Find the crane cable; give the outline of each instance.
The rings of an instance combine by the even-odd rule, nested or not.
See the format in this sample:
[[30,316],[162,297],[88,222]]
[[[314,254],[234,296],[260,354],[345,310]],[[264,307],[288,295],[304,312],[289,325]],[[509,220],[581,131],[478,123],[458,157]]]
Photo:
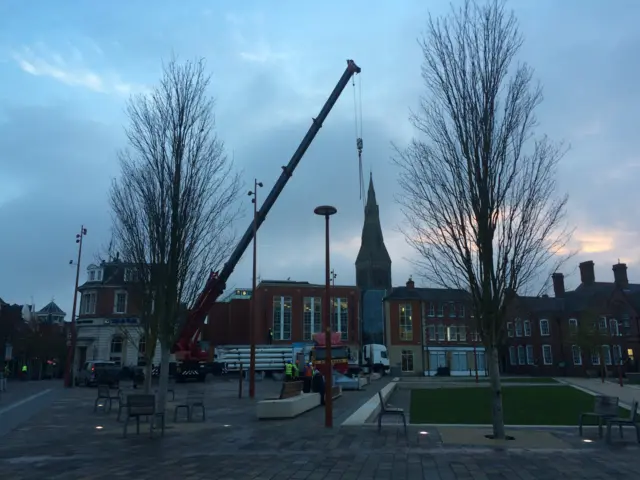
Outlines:
[[358,154],[359,174],[359,182],[360,198],[363,203],[363,208],[366,203],[365,192],[362,158],[363,143],[362,134],[362,98],[361,75],[358,75],[358,92],[356,92],[356,88],[355,77],[352,78],[353,93],[354,99],[354,109],[355,127],[356,145]]

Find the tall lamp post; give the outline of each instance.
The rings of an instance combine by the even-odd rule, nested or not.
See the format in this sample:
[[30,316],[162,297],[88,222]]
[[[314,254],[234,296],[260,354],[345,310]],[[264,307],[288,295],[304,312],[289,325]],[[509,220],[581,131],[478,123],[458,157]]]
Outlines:
[[[66,366],[64,383],[67,388],[73,387],[74,383],[74,373],[73,368],[77,337],[76,326],[76,314],[77,296],[80,270],[81,256],[82,252],[83,238],[87,233],[87,229],[82,224],[80,231],[80,233],[76,234],[76,242],[78,245],[78,257],[76,263],[76,274],[73,301],[71,323],[71,332]],[[70,264],[74,263],[70,260]]]
[[331,216],[337,213],[337,209],[332,206],[320,206],[314,209],[315,215],[325,216],[325,248],[326,254],[325,277],[325,293],[323,301],[323,322],[325,330],[325,342],[327,373],[325,383],[325,427],[332,428],[333,413],[332,404],[333,380],[332,369],[333,371],[332,356],[331,333],[331,325],[329,312],[331,287],[330,258],[330,235],[329,220]]
[[255,318],[257,309],[255,307],[255,295],[257,279],[257,213],[258,209],[257,204],[257,192],[259,187],[263,187],[263,184],[254,179],[254,189],[247,194],[252,197],[253,209],[253,256],[252,289],[250,308],[250,321],[249,325],[250,347],[249,389],[249,395],[252,400],[255,396],[255,361],[256,353],[255,330]]

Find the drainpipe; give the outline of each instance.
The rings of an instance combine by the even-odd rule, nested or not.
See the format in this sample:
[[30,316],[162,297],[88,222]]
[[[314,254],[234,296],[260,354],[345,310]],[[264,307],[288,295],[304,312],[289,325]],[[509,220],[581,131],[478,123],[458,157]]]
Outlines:
[[422,372],[423,372],[422,376],[424,376],[425,368],[425,342],[426,338],[425,331],[425,318],[424,320],[425,304],[422,300],[420,304],[421,306],[420,310],[421,318],[421,346],[422,368]]

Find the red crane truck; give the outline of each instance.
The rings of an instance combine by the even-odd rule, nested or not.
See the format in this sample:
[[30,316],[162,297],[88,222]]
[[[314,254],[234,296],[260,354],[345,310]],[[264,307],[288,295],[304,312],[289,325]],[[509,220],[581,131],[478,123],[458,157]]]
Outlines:
[[[209,361],[209,345],[199,341],[200,333],[206,317],[217,299],[225,291],[227,281],[253,239],[254,233],[253,220],[220,272],[212,272],[203,290],[196,300],[181,327],[181,333],[172,350],[176,362],[174,375],[177,381],[192,379],[203,381],[207,373],[214,367]],[[347,67],[317,117],[313,119],[311,126],[287,165],[282,167],[282,172],[257,214],[256,229],[260,227],[286,185],[300,161],[309,147],[335,104],[352,77],[362,71],[353,60],[347,60]]]

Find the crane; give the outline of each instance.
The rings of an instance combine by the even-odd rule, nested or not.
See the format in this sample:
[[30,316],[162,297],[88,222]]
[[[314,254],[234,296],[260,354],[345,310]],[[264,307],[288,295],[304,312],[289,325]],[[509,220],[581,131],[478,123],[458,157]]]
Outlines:
[[[178,339],[172,350],[176,360],[183,363],[182,370],[183,375],[188,372],[198,376],[198,368],[192,365],[207,360],[208,352],[202,350],[198,343],[198,338],[206,317],[217,299],[222,294],[226,287],[226,283],[240,260],[253,239],[254,229],[252,221],[220,272],[212,272],[209,277],[202,291],[187,315]],[[256,228],[260,227],[283,190],[304,155],[322,126],[328,115],[353,76],[361,72],[360,67],[352,60],[347,60],[347,67],[325,103],[317,117],[312,119],[312,124],[287,165],[282,167],[282,172],[275,184],[257,213]]]

